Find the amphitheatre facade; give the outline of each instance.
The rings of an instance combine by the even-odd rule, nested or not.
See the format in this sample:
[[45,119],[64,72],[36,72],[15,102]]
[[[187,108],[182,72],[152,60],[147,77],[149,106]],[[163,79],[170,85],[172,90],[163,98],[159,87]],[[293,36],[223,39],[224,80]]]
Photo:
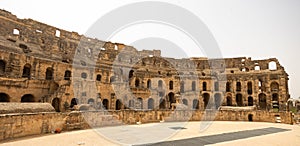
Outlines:
[[[69,112],[76,110],[106,111],[113,115],[112,119],[117,119],[125,123],[134,123],[138,121],[146,122],[159,121],[164,117],[168,120],[168,115],[176,109],[180,112],[191,113],[190,120],[201,120],[203,114],[211,109],[217,109],[221,111],[215,118],[221,120],[248,120],[251,115],[251,120],[275,122],[273,116],[280,116],[283,123],[290,123],[290,115],[287,111],[287,101],[289,97],[288,82],[289,78],[283,67],[276,58],[272,58],[261,60],[253,60],[247,57],[229,58],[216,58],[212,59],[199,57],[178,59],[162,57],[160,50],[145,50],[139,51],[133,47],[118,43],[106,42],[96,39],[86,37],[75,32],[70,32],[30,19],[20,19],[6,10],[0,10],[0,17],[0,98],[0,102],[26,103],[30,102],[39,103],[50,103],[56,111],[48,114],[36,114],[34,118],[39,119],[36,130],[43,133],[55,127],[61,127],[67,129],[72,129],[72,120],[66,122],[66,117],[70,116]],[[21,118],[15,115],[15,117],[2,116],[2,120],[13,120],[10,118]],[[180,120],[182,113],[178,115],[169,120]],[[24,135],[39,133],[24,131]],[[45,120],[56,116],[57,120]],[[89,126],[78,126],[84,128]]]

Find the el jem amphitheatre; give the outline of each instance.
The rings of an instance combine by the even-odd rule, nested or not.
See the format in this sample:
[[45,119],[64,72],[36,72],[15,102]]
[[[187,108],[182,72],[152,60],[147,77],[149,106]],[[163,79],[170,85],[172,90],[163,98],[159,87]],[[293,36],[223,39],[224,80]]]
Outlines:
[[[67,31],[30,19],[21,19],[7,11],[0,9],[0,119],[0,142],[35,135],[46,135],[55,132],[62,132],[61,135],[68,131],[83,130],[101,127],[116,127],[122,125],[143,125],[159,123],[171,123],[191,121],[195,122],[206,121],[224,121],[246,122],[254,125],[276,123],[283,123],[276,125],[294,126],[299,121],[297,112],[300,108],[300,102],[294,103],[289,101],[288,73],[276,58],[267,58],[263,60],[256,60],[246,57],[212,59],[200,57],[178,59],[163,57],[160,50],[146,50],[138,51],[136,48],[119,43],[106,42]],[[292,112],[291,108],[297,111]]]

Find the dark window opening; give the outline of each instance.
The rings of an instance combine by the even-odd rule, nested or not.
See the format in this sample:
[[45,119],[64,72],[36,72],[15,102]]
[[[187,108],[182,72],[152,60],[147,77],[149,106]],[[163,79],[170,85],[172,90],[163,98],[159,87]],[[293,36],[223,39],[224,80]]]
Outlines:
[[116,105],[115,109],[117,110],[121,110],[122,108],[122,104],[120,100],[119,99],[116,101]]
[[106,99],[105,98],[102,102],[103,107],[104,109],[108,109],[109,107],[109,101]]
[[264,93],[260,93],[262,94],[259,94],[259,103],[260,109],[266,109],[267,105],[266,100],[266,95]]
[[59,98],[54,98],[52,101],[52,105],[54,108],[56,112],[60,112],[60,102]]
[[254,97],[250,96],[248,98],[248,106],[253,106],[253,98]]
[[226,92],[231,92],[231,84],[232,83],[228,82],[226,84]]
[[5,73],[6,63],[5,61],[1,60],[0,61],[0,75],[4,74]]
[[22,95],[21,102],[35,102],[34,97],[34,96],[30,94],[27,94],[23,96]]
[[247,85],[247,91],[249,95],[252,95],[253,91],[252,90],[252,82],[248,82]]
[[135,82],[135,87],[139,87],[140,82],[139,79],[136,79]]
[[149,80],[151,79],[147,80],[147,88],[150,89],[151,87],[151,80]]
[[30,64],[26,64],[25,66],[24,64],[23,70],[22,77],[30,78],[31,66]]
[[46,80],[52,80],[53,78],[53,69],[49,67],[48,69],[47,67],[46,74]]
[[172,106],[172,103],[176,103],[176,100],[173,92],[170,92],[168,95],[169,100],[170,104],[170,108],[169,106],[170,110]]
[[169,89],[172,90],[173,90],[173,81],[169,81]]
[[236,96],[236,100],[237,106],[243,106],[243,101],[242,94],[237,94]]
[[99,74],[96,76],[96,80],[98,81],[101,81],[102,76]]
[[241,82],[237,82],[236,85],[236,91],[241,91]]
[[205,108],[209,108],[208,105],[209,105],[210,95],[208,93],[204,93],[203,95],[204,107]]
[[71,76],[71,71],[67,70],[66,69],[64,76],[64,80],[70,80]]
[[129,79],[133,77],[133,75],[134,71],[132,70],[130,70],[129,75]]
[[78,104],[78,99],[76,98],[72,98],[71,101],[70,107],[72,108],[76,105]]
[[9,96],[8,95],[4,93],[0,93],[0,102],[9,102],[10,100]]
[[232,106],[232,98],[228,96],[227,98],[226,96],[226,105],[228,106]]
[[254,115],[250,114],[248,116],[248,121],[252,122],[253,120],[253,116]]
[[205,82],[204,81],[202,85],[203,91],[207,91],[207,83]]

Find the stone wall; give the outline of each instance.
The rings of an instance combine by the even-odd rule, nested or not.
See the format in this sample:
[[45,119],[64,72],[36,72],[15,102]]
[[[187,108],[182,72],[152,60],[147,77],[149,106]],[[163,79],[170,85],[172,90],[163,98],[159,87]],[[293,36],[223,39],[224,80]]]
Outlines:
[[201,121],[205,120],[226,121],[249,121],[249,115],[252,114],[252,121],[263,122],[276,122],[274,117],[279,116],[281,117],[281,123],[292,124],[293,120],[291,113],[281,112],[274,113],[265,111],[218,111],[218,112],[194,110],[179,110],[175,111],[165,110],[120,110],[118,111],[91,111],[81,112],[79,111],[67,113],[44,113],[12,114],[0,115],[0,140],[11,139],[24,136],[44,134],[53,131],[57,128],[61,129],[64,131],[93,128],[97,127],[110,126],[125,124],[137,124],[135,122],[148,123],[164,121],[168,122],[177,121]]

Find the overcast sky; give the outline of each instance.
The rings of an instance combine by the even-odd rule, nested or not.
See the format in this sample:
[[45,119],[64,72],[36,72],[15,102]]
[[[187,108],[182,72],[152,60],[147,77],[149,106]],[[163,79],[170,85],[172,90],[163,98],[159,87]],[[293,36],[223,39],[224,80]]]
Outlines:
[[[300,96],[300,90],[297,89],[300,87],[300,70],[298,63],[298,55],[300,44],[300,0],[211,0],[207,1],[193,0],[178,0],[174,1],[168,0],[163,1],[177,5],[186,9],[198,16],[209,29],[216,40],[224,57],[252,57],[252,59],[266,59],[272,57],[276,57],[285,68],[290,78],[289,84],[291,97],[296,98]],[[72,0],[53,0],[49,1],[33,0],[0,0],[0,8],[11,12],[21,18],[30,18],[50,25],[70,31],[75,31],[85,35],[90,26],[102,16],[119,7],[138,1],[130,0],[109,0],[105,1],[97,0],[93,1],[89,0],[82,1]],[[140,38],[147,37],[151,37],[166,36],[169,41],[176,42],[177,46],[184,48],[184,52],[189,56],[202,56],[206,54],[198,50],[194,49],[195,45],[181,34],[175,30],[162,25],[154,24],[144,24],[143,26],[137,25],[129,27],[119,32],[119,34],[111,38],[112,41],[128,44],[134,44],[138,35]],[[166,56],[166,52],[161,53]],[[168,34],[172,34],[172,36],[167,36]],[[183,36],[179,38],[174,36]],[[152,48],[155,49],[163,49],[161,48]]]

